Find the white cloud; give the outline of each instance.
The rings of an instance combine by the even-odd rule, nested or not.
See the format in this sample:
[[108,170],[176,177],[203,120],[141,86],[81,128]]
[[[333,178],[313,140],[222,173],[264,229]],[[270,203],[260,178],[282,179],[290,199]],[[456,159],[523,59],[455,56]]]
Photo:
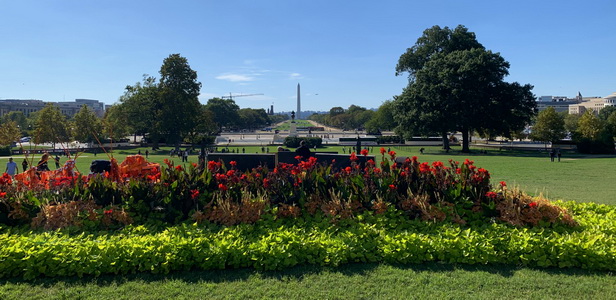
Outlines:
[[221,80],[224,80],[232,82],[242,82],[253,81],[254,79],[254,77],[248,75],[238,74],[223,74],[225,75],[220,75],[214,78]]
[[289,76],[290,79],[301,79],[304,77],[299,73],[291,73]]

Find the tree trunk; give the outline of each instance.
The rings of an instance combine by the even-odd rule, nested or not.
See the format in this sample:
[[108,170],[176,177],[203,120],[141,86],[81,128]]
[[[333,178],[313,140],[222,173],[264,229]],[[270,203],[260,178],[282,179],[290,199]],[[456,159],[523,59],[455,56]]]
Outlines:
[[450,149],[450,146],[447,132],[443,132],[442,135],[442,140],[443,146],[441,147],[445,150]]
[[469,153],[470,152],[469,145],[469,131],[465,128],[463,128],[462,131],[462,137],[463,143],[461,152],[465,153]]

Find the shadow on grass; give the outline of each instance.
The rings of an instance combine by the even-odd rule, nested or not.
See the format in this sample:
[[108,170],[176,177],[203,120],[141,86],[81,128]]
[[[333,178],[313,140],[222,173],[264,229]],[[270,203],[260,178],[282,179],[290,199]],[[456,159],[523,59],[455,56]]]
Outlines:
[[279,271],[261,271],[250,268],[202,271],[204,270],[180,271],[167,274],[156,274],[146,273],[115,275],[103,275],[98,277],[88,276],[81,278],[75,277],[39,278],[32,280],[25,280],[18,278],[4,279],[0,280],[0,285],[11,284],[24,284],[40,286],[47,288],[60,284],[71,286],[80,286],[90,284],[95,284],[100,287],[112,286],[137,281],[151,283],[170,280],[180,281],[190,283],[211,283],[215,284],[228,282],[245,281],[254,276],[266,279],[273,279],[279,281],[287,281],[291,278],[300,281],[309,276],[327,273],[338,273],[348,277],[369,275],[379,268],[383,267],[418,273],[450,273],[458,271],[469,272],[481,272],[506,277],[513,277],[517,271],[526,269],[553,275],[578,276],[614,276],[613,272],[588,270],[577,268],[537,268],[496,264],[480,265],[453,264],[438,262],[431,262],[427,263],[402,265],[401,264],[355,263],[346,264],[338,267],[327,267],[312,265],[302,265]]

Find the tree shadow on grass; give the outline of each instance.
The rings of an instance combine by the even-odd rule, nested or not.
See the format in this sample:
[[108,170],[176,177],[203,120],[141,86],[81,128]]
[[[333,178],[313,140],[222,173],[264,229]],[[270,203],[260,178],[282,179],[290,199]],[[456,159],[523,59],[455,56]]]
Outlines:
[[158,274],[144,273],[117,275],[85,276],[81,278],[75,277],[62,277],[50,278],[42,277],[31,280],[24,280],[19,278],[1,279],[0,285],[11,284],[26,284],[48,288],[61,284],[69,286],[79,286],[95,284],[100,287],[119,285],[135,281],[150,283],[173,280],[189,283],[210,283],[215,284],[228,282],[245,281],[254,276],[261,278],[279,281],[286,281],[290,279],[301,281],[306,277],[328,273],[338,273],[348,277],[357,276],[366,276],[372,273],[377,269],[383,267],[405,271],[407,270],[416,273],[450,273],[458,271],[471,272],[482,272],[505,277],[513,277],[516,272],[526,269],[553,275],[578,276],[616,276],[613,272],[589,270],[577,268],[539,268],[498,264],[454,264],[439,262],[430,262],[418,264],[354,263],[345,264],[337,267],[331,267],[312,265],[301,265],[279,271],[261,271],[250,268],[217,270],[206,270],[178,271],[167,274]]

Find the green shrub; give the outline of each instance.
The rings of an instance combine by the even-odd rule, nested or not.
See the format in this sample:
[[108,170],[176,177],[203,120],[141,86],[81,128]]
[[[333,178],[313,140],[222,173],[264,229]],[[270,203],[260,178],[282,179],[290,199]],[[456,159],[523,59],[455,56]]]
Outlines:
[[579,229],[559,225],[552,228],[522,228],[497,223],[466,226],[450,223],[434,223],[411,219],[400,211],[391,210],[379,215],[366,212],[359,214],[355,218],[333,223],[326,218],[315,216],[304,216],[298,220],[269,217],[263,218],[253,225],[223,226],[184,224],[172,226],[163,230],[149,229],[143,226],[130,226],[114,233],[108,232],[71,234],[67,231],[37,232],[14,228],[0,228],[0,277],[20,277],[31,279],[40,276],[74,276],[110,274],[123,274],[139,272],[166,273],[178,270],[200,269],[204,270],[247,267],[263,270],[278,270],[301,264],[313,264],[332,266],[356,262],[418,263],[434,261],[470,264],[506,264],[545,267],[577,267],[598,270],[616,271],[616,207],[589,203],[559,203],[573,212],[580,223]]
[[286,137],[284,141],[284,145],[287,147],[292,148],[298,148],[300,144],[301,141],[304,140],[309,148],[320,147],[322,144],[322,138],[318,137]]

